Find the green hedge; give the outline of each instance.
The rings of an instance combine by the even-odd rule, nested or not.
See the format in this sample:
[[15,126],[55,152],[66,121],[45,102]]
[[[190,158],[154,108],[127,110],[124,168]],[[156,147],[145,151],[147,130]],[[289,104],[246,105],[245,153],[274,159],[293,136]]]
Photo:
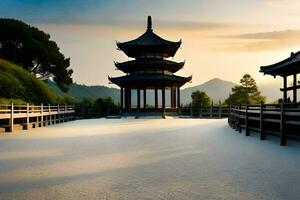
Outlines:
[[68,102],[66,103],[71,103],[69,97],[62,97],[53,90],[45,83],[34,76],[19,66],[5,60],[0,59],[0,103],[7,103],[7,101],[22,102],[26,102],[34,104],[39,104],[41,103],[48,104],[65,103],[66,99]]

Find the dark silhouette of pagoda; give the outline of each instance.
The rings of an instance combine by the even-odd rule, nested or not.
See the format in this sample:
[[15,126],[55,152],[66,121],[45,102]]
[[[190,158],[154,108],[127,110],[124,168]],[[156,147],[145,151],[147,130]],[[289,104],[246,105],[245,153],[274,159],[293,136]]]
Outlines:
[[[162,112],[163,116],[165,112],[171,112],[175,113],[179,111],[180,105],[180,87],[186,83],[191,81],[192,77],[182,77],[173,75],[184,66],[184,62],[177,63],[166,59],[170,57],[174,57],[181,44],[181,40],[177,42],[174,42],[163,39],[154,33],[152,29],[152,23],[151,16],[148,16],[147,31],[137,39],[126,42],[117,42],[118,49],[124,52],[127,56],[136,59],[121,63],[115,63],[116,68],[127,74],[125,76],[117,77],[109,77],[109,81],[117,85],[121,88],[120,101],[121,109],[122,113],[158,112]],[[154,90],[155,104],[152,108],[147,106],[146,99],[147,89]],[[137,90],[137,106],[134,108],[132,107],[131,92],[133,90]],[[166,90],[170,90],[170,107],[166,108]],[[161,92],[161,107],[159,107],[158,99],[158,92]],[[143,92],[143,108],[141,108],[141,89]]]

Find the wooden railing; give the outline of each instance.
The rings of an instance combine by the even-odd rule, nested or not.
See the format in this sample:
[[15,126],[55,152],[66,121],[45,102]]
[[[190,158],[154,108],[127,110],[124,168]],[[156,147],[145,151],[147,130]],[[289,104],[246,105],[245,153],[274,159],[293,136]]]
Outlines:
[[187,116],[199,118],[223,118],[228,117],[229,109],[229,107],[225,106],[217,106],[211,105],[213,106],[207,107],[194,108],[192,107],[182,107],[180,110],[180,116]]
[[28,105],[30,104],[24,105],[14,105],[13,103],[10,105],[0,105],[0,128],[4,128],[6,132],[12,132],[16,127],[20,127],[24,129],[32,128],[44,126],[64,122],[69,121],[74,119],[75,111],[75,106],[71,105]]
[[237,131],[241,132],[244,128],[246,136],[250,136],[250,131],[260,132],[260,140],[265,140],[267,135],[272,135],[280,137],[280,144],[284,146],[287,139],[293,139],[300,140],[300,103],[292,103],[270,104],[265,104],[261,103],[260,105],[231,105],[229,109],[229,113],[228,120],[229,125]]

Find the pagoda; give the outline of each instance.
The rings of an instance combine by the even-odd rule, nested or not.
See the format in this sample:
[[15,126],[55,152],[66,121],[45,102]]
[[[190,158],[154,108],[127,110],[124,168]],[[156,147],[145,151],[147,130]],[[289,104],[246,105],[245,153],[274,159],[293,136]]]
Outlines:
[[[166,59],[174,56],[181,45],[181,40],[177,42],[168,41],[160,37],[153,32],[151,16],[148,16],[147,31],[136,39],[126,42],[117,42],[118,49],[124,52],[128,57],[133,58],[129,61],[120,63],[115,62],[115,67],[125,73],[126,75],[119,77],[108,77],[109,81],[119,86],[120,88],[120,104],[122,113],[138,113],[142,112],[146,113],[149,112],[162,113],[163,117],[165,112],[171,112],[175,113],[179,111],[180,105],[180,87],[186,83],[191,81],[192,77],[182,77],[173,75],[184,66],[185,62],[175,62]],[[146,101],[147,90],[154,90],[155,106],[149,107]],[[166,107],[166,90],[170,90],[170,107]],[[132,90],[136,90],[136,106],[132,107]],[[143,107],[141,107],[141,89],[143,92]],[[159,103],[158,93],[161,92],[160,98],[161,102]]]

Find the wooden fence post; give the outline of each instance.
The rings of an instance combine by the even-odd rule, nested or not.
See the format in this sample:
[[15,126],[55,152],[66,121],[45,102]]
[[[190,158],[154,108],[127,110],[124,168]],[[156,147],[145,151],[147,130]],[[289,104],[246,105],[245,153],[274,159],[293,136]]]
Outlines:
[[213,102],[211,103],[210,112],[210,118],[213,118]]
[[202,104],[203,106],[202,102],[200,105],[199,112],[199,118],[202,118]]
[[43,112],[43,104],[42,102],[40,106],[41,120],[39,124],[39,127],[42,127],[44,125]]
[[9,126],[9,130],[7,131],[12,132],[13,132],[14,128],[14,104],[15,103],[11,102],[11,107],[10,112],[11,110],[10,115]]
[[230,124],[231,119],[230,121],[231,117],[231,104],[229,104],[228,109],[228,120],[227,120],[230,127],[231,127],[231,122]]
[[264,130],[264,121],[263,123],[264,119],[263,115],[264,105],[262,101],[260,104],[260,138],[261,140],[265,140],[266,138],[266,136]]
[[238,127],[239,129],[238,128],[240,134],[242,132],[241,121],[241,111],[242,107],[240,103],[239,108],[239,113],[238,118],[239,116],[238,125],[239,125]]
[[219,117],[221,120],[222,116],[222,112],[221,101],[219,99]]
[[232,113],[232,128],[235,129],[235,122],[236,124],[235,115],[235,111],[236,105],[235,104],[231,107],[233,108]]
[[57,122],[60,123],[60,106],[58,103],[57,107],[57,111],[56,120],[56,124]]
[[235,119],[236,123],[235,124],[235,130],[238,131],[239,126],[238,128],[239,124],[238,125],[239,122],[239,116],[238,118],[239,112],[238,113],[239,109],[239,106],[236,106]]
[[66,118],[67,114],[67,107],[65,103],[64,108],[63,121],[64,122],[68,121],[67,120],[67,116]]
[[52,123],[51,111],[51,107],[49,103],[48,105],[48,118],[49,122],[48,120],[48,125],[51,125]]
[[26,106],[26,128],[24,129],[28,130],[29,128],[29,103],[27,103]]
[[249,105],[247,104],[245,108],[245,128],[246,136],[250,136],[250,131],[248,127],[248,111]]
[[284,111],[284,104],[282,100],[280,110],[280,139],[281,141],[280,145],[282,146],[286,146],[286,137],[285,126]]

